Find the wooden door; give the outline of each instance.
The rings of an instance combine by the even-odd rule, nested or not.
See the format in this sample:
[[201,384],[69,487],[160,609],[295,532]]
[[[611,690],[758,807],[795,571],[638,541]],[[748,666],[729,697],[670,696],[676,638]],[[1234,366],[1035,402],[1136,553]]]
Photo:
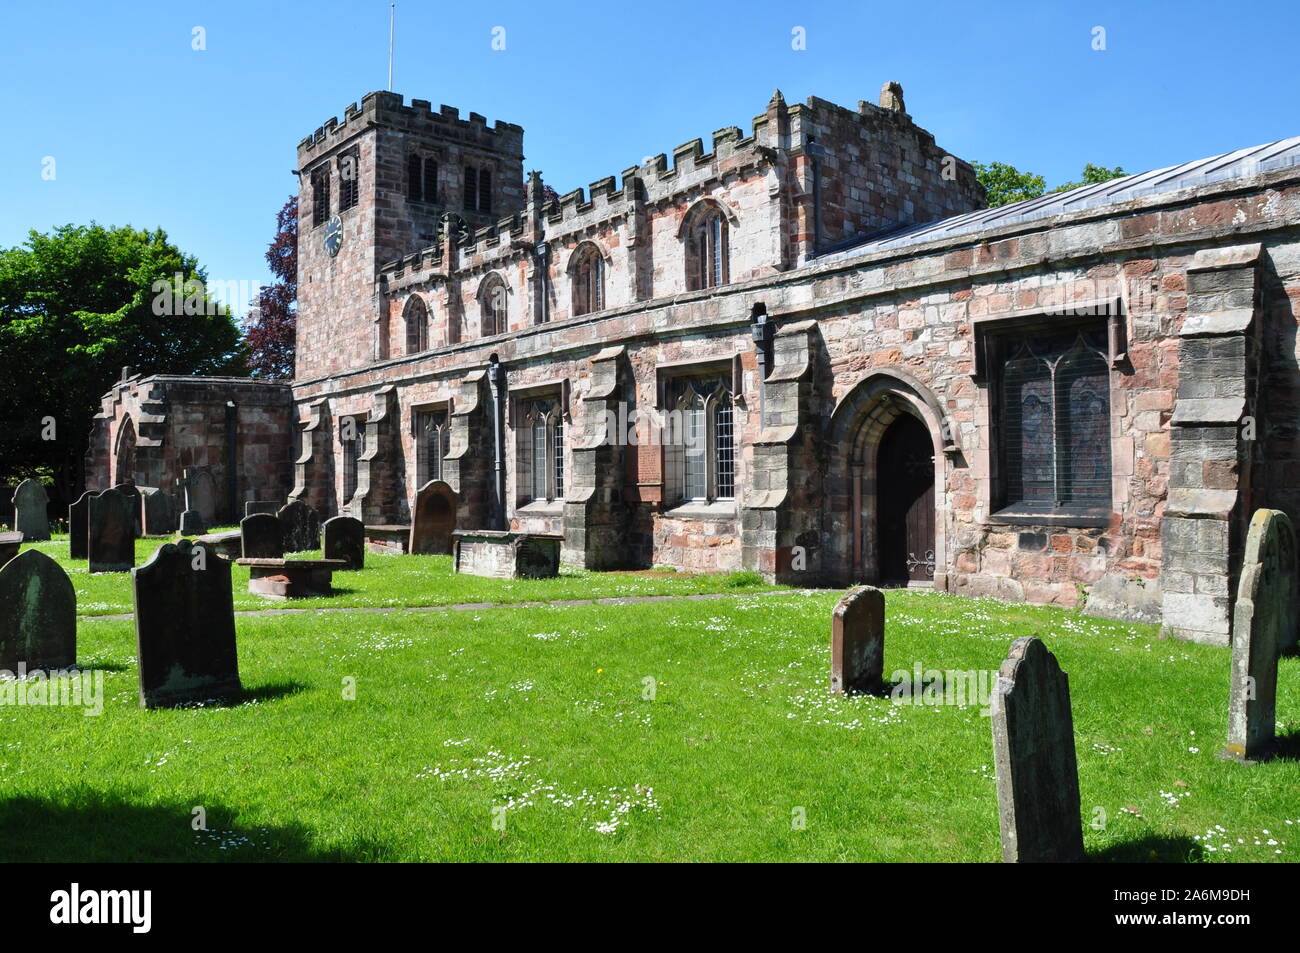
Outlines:
[[927,429],[916,417],[904,412],[889,426],[881,440],[877,456],[877,515],[880,579],[884,583],[932,582],[935,570],[935,502],[933,442]]

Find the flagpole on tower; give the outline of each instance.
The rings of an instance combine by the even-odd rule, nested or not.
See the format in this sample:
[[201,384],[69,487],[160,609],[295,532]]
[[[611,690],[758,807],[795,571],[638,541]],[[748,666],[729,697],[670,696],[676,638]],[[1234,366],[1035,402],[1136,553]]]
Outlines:
[[393,49],[395,8],[395,3],[390,3],[390,31],[389,44],[388,67],[388,91],[392,92]]

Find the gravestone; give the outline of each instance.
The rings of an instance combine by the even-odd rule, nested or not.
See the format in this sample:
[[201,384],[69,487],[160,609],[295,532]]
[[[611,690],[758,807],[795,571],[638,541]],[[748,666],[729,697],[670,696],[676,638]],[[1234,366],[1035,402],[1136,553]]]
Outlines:
[[202,535],[207,532],[207,524],[200,513],[196,510],[187,509],[180,512],[179,531],[183,537]]
[[13,494],[13,504],[15,509],[14,530],[22,533],[26,541],[41,541],[50,539],[48,512],[48,495],[43,485],[37,481],[29,478],[20,482]]
[[142,536],[142,496],[140,490],[132,483],[122,483],[112,487],[120,493],[130,499],[134,515],[133,531],[136,538]]
[[1075,862],[1083,859],[1080,799],[1068,677],[1052,654],[1038,638],[1024,637],[1014,641],[999,673],[991,704],[993,743],[1003,860],[1007,862]]
[[170,493],[157,488],[141,488],[143,521],[142,532],[144,536],[164,536],[174,534],[178,527],[178,516],[174,497]]
[[27,671],[71,668],[76,663],[76,597],[71,581],[57,562],[38,550],[22,551],[0,569],[0,669],[15,673],[19,663],[25,663]]
[[1297,558],[1295,531],[1288,517],[1282,511],[1261,509],[1254,513],[1249,528],[1233,617],[1231,678],[1229,697],[1228,737],[1223,756],[1248,762],[1266,759],[1274,752],[1278,656],[1288,634],[1293,635],[1297,622],[1296,580]]
[[315,511],[305,503],[299,500],[287,504],[276,513],[282,525],[284,536],[284,547],[287,552],[301,552],[320,548],[320,521]]
[[276,501],[246,501],[245,506],[245,516],[248,516],[261,513],[275,515],[282,504]]
[[141,704],[146,708],[167,707],[238,697],[242,690],[238,669],[230,563],[198,544],[185,540],[161,545],[144,565],[132,571]]
[[209,467],[191,467],[184,470],[181,483],[185,491],[185,509],[195,511],[199,514],[205,528],[215,524],[217,514],[216,510],[217,492],[215,479]]
[[276,515],[263,513],[247,516],[240,521],[241,555],[245,558],[282,558],[284,554],[284,534],[282,525]]
[[409,552],[413,554],[450,554],[452,550],[452,534],[456,527],[456,495],[448,483],[441,481],[430,481],[420,488],[416,496],[414,517],[411,524]]
[[70,559],[87,559],[89,499],[95,491],[86,491],[73,503],[69,507],[68,523],[69,527],[69,545]]
[[116,489],[109,489],[90,496],[88,506],[87,552],[90,572],[126,572],[134,566],[134,547],[135,543],[133,499]]
[[11,532],[0,532],[0,566],[4,565],[17,555],[23,541],[23,534],[16,531]]
[[364,566],[365,538],[365,527],[360,520],[347,516],[337,516],[326,521],[323,525],[324,550],[323,555],[325,559],[339,559],[346,561],[348,570],[361,570]]
[[885,609],[883,593],[879,589],[860,585],[844,596],[833,610],[832,621],[831,672],[831,692],[845,694],[882,692],[883,685]]

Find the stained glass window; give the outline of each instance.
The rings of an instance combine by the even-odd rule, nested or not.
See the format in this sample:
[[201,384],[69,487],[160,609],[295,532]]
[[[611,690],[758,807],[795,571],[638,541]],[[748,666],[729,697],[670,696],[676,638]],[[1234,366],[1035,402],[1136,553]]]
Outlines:
[[1005,506],[1033,513],[1103,511],[1109,507],[1111,484],[1109,374],[1104,329],[1085,328],[1063,333],[1030,334],[1004,340],[1000,393],[1000,438]]

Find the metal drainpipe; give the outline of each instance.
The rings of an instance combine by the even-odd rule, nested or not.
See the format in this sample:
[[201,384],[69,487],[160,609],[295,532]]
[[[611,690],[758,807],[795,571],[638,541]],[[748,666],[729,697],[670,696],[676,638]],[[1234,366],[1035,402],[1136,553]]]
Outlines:
[[819,157],[825,153],[811,136],[805,149],[811,160],[814,228],[811,245],[811,257],[816,257],[819,253],[821,224],[820,189],[820,168]]
[[234,401],[228,400],[225,405],[225,423],[227,443],[227,500],[229,519],[233,522],[239,522],[239,517],[237,511],[238,500],[237,451],[237,437],[236,433],[237,413],[237,407]]
[[774,328],[768,317],[765,303],[758,302],[753,305],[751,312],[751,335],[755,345],[757,362],[759,405],[759,429],[765,428],[765,385],[770,347]]
[[493,517],[492,521],[496,529],[506,529],[503,411],[504,409],[505,373],[497,355],[490,356],[489,379],[493,403],[494,435],[494,477],[493,490],[494,494]]

